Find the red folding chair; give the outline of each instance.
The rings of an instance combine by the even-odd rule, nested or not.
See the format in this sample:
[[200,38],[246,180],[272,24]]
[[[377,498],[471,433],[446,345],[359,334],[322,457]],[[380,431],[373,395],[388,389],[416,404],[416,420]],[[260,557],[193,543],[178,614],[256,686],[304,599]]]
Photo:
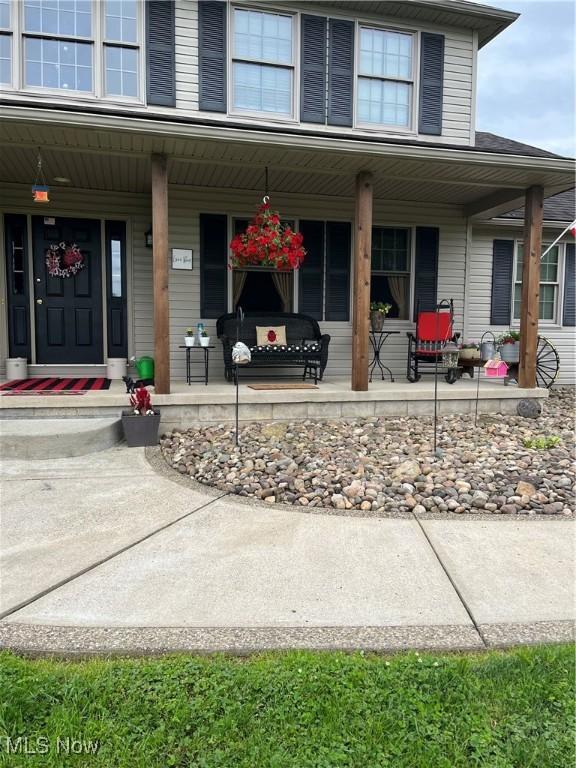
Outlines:
[[[459,335],[454,333],[453,322],[454,313],[453,306],[453,299],[449,301],[441,301],[436,311],[417,312],[416,334],[408,333],[409,342],[407,368],[407,379],[412,383],[417,382],[424,373],[435,373],[437,362],[441,364],[442,360],[442,351],[445,345],[449,341],[457,342]],[[449,369],[445,374],[446,381],[452,385],[457,379],[457,372],[453,369]]]

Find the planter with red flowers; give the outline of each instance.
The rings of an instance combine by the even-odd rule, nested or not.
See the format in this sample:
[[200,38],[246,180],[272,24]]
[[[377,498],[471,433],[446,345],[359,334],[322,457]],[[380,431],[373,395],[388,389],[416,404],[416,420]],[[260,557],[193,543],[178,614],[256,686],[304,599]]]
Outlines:
[[150,393],[145,387],[139,387],[130,396],[130,403],[132,410],[122,412],[122,422],[125,438],[129,447],[157,446],[160,421],[160,411],[152,408]]
[[299,268],[306,254],[303,244],[302,234],[293,230],[290,226],[282,224],[278,212],[271,209],[267,197],[259,207],[255,216],[244,232],[235,236],[230,244],[231,255],[230,260],[230,268],[235,269],[243,269],[257,267],[273,268],[278,270],[289,271]]

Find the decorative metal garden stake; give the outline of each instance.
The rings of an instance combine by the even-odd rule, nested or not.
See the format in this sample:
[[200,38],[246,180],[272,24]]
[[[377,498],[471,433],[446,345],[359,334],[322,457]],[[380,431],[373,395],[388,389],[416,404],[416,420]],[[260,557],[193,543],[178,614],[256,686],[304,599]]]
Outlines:
[[[239,381],[238,362],[236,362],[235,367],[236,400],[235,405],[235,442],[236,446],[239,446]],[[237,310],[236,325],[237,335],[236,342],[238,343],[241,329],[244,317],[244,313],[241,307],[238,305]]]
[[[437,396],[438,372],[438,353],[435,357],[434,386],[434,437],[433,441],[434,447],[434,454],[437,455],[437,404],[438,400]],[[435,336],[437,345],[439,342],[439,312],[443,309],[450,309],[450,301],[443,299],[436,306],[436,329]],[[448,339],[444,339],[445,346],[447,346]],[[444,352],[442,352],[442,358],[444,363]]]
[[[481,337],[479,346],[482,354],[483,345],[486,338],[491,337],[491,341],[492,347],[495,351],[496,343],[495,335],[490,331],[485,331]],[[477,378],[477,387],[475,409],[475,416],[474,425],[477,426],[478,411],[479,395],[479,391],[481,374],[481,370],[479,367]],[[484,349],[488,349],[485,346]],[[482,362],[486,362],[481,359]]]

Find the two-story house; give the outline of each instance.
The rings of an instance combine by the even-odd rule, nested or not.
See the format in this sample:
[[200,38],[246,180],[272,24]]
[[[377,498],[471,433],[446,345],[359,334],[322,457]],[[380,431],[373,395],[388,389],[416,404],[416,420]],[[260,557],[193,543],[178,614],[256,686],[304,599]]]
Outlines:
[[[0,0],[0,197],[1,255],[0,358],[26,357],[32,374],[101,375],[107,358],[154,355],[157,392],[169,392],[170,379],[183,378],[182,338],[186,328],[201,320],[214,338],[216,318],[240,305],[247,311],[297,311],[314,316],[332,337],[327,375],[352,377],[353,389],[367,389],[369,300],[391,303],[389,326],[400,331],[387,344],[387,363],[399,377],[406,370],[406,331],[413,329],[416,308],[433,307],[440,298],[454,299],[457,329],[467,338],[518,324],[526,341],[521,368],[522,384],[534,387],[534,358],[537,330],[561,343],[561,381],[574,378],[574,246],[565,237],[540,266],[540,241],[549,242],[563,229],[561,221],[542,215],[542,200],[574,187],[574,162],[528,146],[475,130],[478,51],[515,21],[517,14],[463,0],[378,0],[339,2],[175,0]],[[253,214],[265,193],[284,219],[303,233],[307,256],[302,267],[278,284],[266,270],[229,270],[229,242]],[[528,305],[521,309],[522,281],[528,285]],[[215,377],[222,359],[213,355]]]

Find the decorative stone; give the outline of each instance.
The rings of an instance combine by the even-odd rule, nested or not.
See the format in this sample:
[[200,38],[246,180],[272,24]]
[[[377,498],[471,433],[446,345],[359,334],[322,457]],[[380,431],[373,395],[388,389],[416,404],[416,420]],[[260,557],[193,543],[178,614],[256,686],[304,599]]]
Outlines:
[[537,491],[533,484],[525,481],[519,481],[516,487],[516,495],[532,497],[536,495]]
[[414,481],[420,474],[420,463],[413,459],[407,459],[397,466],[392,473],[392,477],[396,479],[403,480]]
[[517,409],[518,415],[524,418],[536,419],[542,414],[542,407],[539,401],[535,399],[523,399],[518,402]]

